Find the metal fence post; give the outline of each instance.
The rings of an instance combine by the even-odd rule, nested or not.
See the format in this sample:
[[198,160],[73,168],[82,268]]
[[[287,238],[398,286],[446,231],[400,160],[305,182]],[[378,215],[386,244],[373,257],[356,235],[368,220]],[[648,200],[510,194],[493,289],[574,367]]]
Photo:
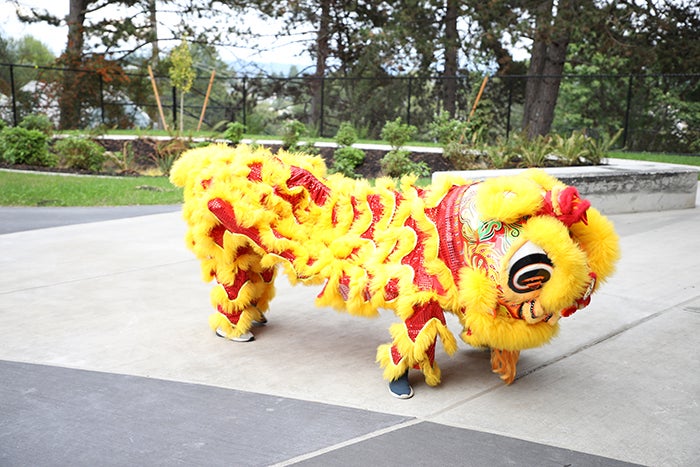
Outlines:
[[173,122],[173,126],[177,128],[177,91],[175,86],[172,86],[172,110]]
[[17,113],[16,94],[15,86],[14,71],[14,65],[10,64],[10,81],[12,98],[12,102],[13,120],[14,126],[18,126],[18,117]]
[[624,149],[627,145],[628,134],[629,128],[629,121],[631,109],[632,90],[633,82],[633,76],[634,75],[630,74],[628,80],[628,87],[626,107],[624,121],[622,142],[622,146]]
[[408,78],[408,82],[407,111],[407,124],[410,125],[411,121],[411,108],[412,86],[412,78],[410,77]]
[[324,118],[324,114],[325,92],[325,80],[326,80],[325,76],[322,76],[321,79],[320,107],[319,122],[319,136],[323,136]]
[[242,102],[242,115],[243,125],[246,126],[247,124],[247,77],[243,77],[243,81]]
[[513,80],[508,78],[508,106],[507,111],[506,134],[506,140],[508,140],[510,131],[511,123],[512,97],[513,99]]

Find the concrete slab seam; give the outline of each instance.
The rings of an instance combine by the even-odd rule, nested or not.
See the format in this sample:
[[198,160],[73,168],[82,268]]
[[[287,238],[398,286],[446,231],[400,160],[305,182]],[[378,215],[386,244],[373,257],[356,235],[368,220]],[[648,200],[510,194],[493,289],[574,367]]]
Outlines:
[[321,449],[300,455],[282,462],[271,465],[270,467],[284,467],[320,456],[336,450],[340,449],[378,437],[386,434],[424,422],[425,421],[417,418],[385,428],[368,433],[364,435],[349,439],[345,441],[331,445]]

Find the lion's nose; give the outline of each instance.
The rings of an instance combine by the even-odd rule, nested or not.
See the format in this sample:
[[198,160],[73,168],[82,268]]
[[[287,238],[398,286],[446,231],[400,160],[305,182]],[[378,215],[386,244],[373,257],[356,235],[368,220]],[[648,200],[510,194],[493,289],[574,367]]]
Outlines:
[[526,242],[514,253],[509,262],[509,270],[508,285],[511,290],[517,293],[526,293],[540,289],[550,279],[553,269],[553,264],[542,248],[531,242]]

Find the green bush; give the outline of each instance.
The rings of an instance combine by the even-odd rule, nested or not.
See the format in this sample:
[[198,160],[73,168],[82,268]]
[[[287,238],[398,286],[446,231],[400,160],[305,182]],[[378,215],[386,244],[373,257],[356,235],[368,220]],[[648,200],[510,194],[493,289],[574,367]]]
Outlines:
[[402,147],[414,137],[417,132],[417,128],[412,125],[402,123],[401,117],[399,117],[393,121],[386,122],[386,123],[381,132],[381,138],[386,141],[396,150]]
[[287,122],[284,126],[282,139],[284,149],[292,151],[298,150],[298,144],[301,137],[303,135],[306,133],[306,126],[301,122],[297,120],[292,120]]
[[102,146],[91,140],[84,138],[75,136],[71,136],[66,138],[58,140],[54,145],[54,150],[58,155],[63,165],[71,169],[86,170],[94,172],[100,171],[105,160],[105,150]]
[[334,151],[334,160],[331,171],[335,173],[340,173],[351,178],[358,178],[358,176],[355,172],[355,169],[364,162],[366,155],[362,149],[346,146],[348,147],[340,147]]
[[358,148],[351,147],[357,140],[357,133],[353,126],[346,122],[341,124],[336,135],[335,140],[339,147],[334,152],[334,159],[331,171],[335,173],[340,173],[351,178],[358,178],[355,169],[364,162],[366,155],[364,151]]
[[415,162],[410,159],[410,152],[405,150],[396,149],[387,152],[380,162],[383,175],[397,178],[403,176],[403,175],[414,174],[418,176],[426,176],[430,174],[430,170],[428,166],[425,162]]
[[429,125],[429,135],[444,147],[453,142],[460,142],[462,136],[465,132],[468,124],[451,118],[448,112],[442,110]]
[[351,146],[357,142],[358,136],[357,132],[351,123],[347,122],[343,122],[340,126],[336,134],[335,138],[335,142],[340,146]]
[[238,145],[242,139],[246,129],[245,125],[239,122],[230,122],[226,127],[226,129],[223,134],[223,137],[228,140],[234,145]]
[[22,119],[18,126],[30,130],[37,130],[47,135],[48,136],[52,136],[54,128],[52,123],[48,116],[44,114],[29,114]]
[[22,164],[49,167],[55,167],[57,164],[57,157],[49,153],[48,146],[48,136],[44,133],[38,130],[32,130],[21,127],[6,127],[0,133],[0,159],[4,162],[10,164]]

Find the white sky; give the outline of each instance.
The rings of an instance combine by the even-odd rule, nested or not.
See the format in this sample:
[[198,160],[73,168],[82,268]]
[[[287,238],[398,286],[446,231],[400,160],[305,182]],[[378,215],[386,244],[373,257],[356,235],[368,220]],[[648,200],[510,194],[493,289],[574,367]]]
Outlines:
[[[273,34],[281,25],[268,21],[264,21],[255,16],[249,16],[238,20],[252,27],[254,32],[265,34],[258,42],[269,51],[257,53],[250,49],[227,47],[219,47],[220,58],[238,69],[243,70],[249,62],[271,64],[294,65],[301,70],[314,64],[301,43],[295,43],[289,39],[275,41]],[[67,26],[56,27],[43,23],[26,24],[18,21],[15,11],[17,6],[28,9],[32,7],[46,10],[58,17],[66,17],[69,7],[69,0],[0,0],[0,30],[5,37],[18,39],[26,35],[30,35],[43,43],[57,56],[64,50],[67,38]],[[180,21],[176,15],[159,14],[159,23],[174,24]],[[523,48],[519,48],[514,51],[515,59],[523,59],[527,53]],[[159,35],[166,34],[165,27],[160,26]],[[169,44],[161,44],[162,49],[169,49]],[[115,9],[115,14],[122,16],[120,12]]]
[[[67,38],[67,26],[56,27],[43,23],[26,24],[19,21],[15,13],[17,5],[28,10],[32,7],[48,11],[58,17],[66,17],[69,7],[69,0],[0,0],[0,29],[4,37],[18,39],[26,35],[30,35],[43,43],[57,56],[65,49]],[[273,63],[294,64],[301,68],[312,63],[310,57],[304,51],[302,45],[281,41],[275,42],[271,36],[260,40],[269,51],[258,54],[251,49],[235,48],[219,48],[221,59],[227,62],[250,61],[265,63]],[[276,25],[261,21],[258,17],[246,18],[246,24],[252,24],[257,32],[262,32],[269,34],[275,30]],[[180,19],[162,14],[158,16],[159,23],[169,23],[176,24]],[[159,35],[164,32],[162,26]]]

